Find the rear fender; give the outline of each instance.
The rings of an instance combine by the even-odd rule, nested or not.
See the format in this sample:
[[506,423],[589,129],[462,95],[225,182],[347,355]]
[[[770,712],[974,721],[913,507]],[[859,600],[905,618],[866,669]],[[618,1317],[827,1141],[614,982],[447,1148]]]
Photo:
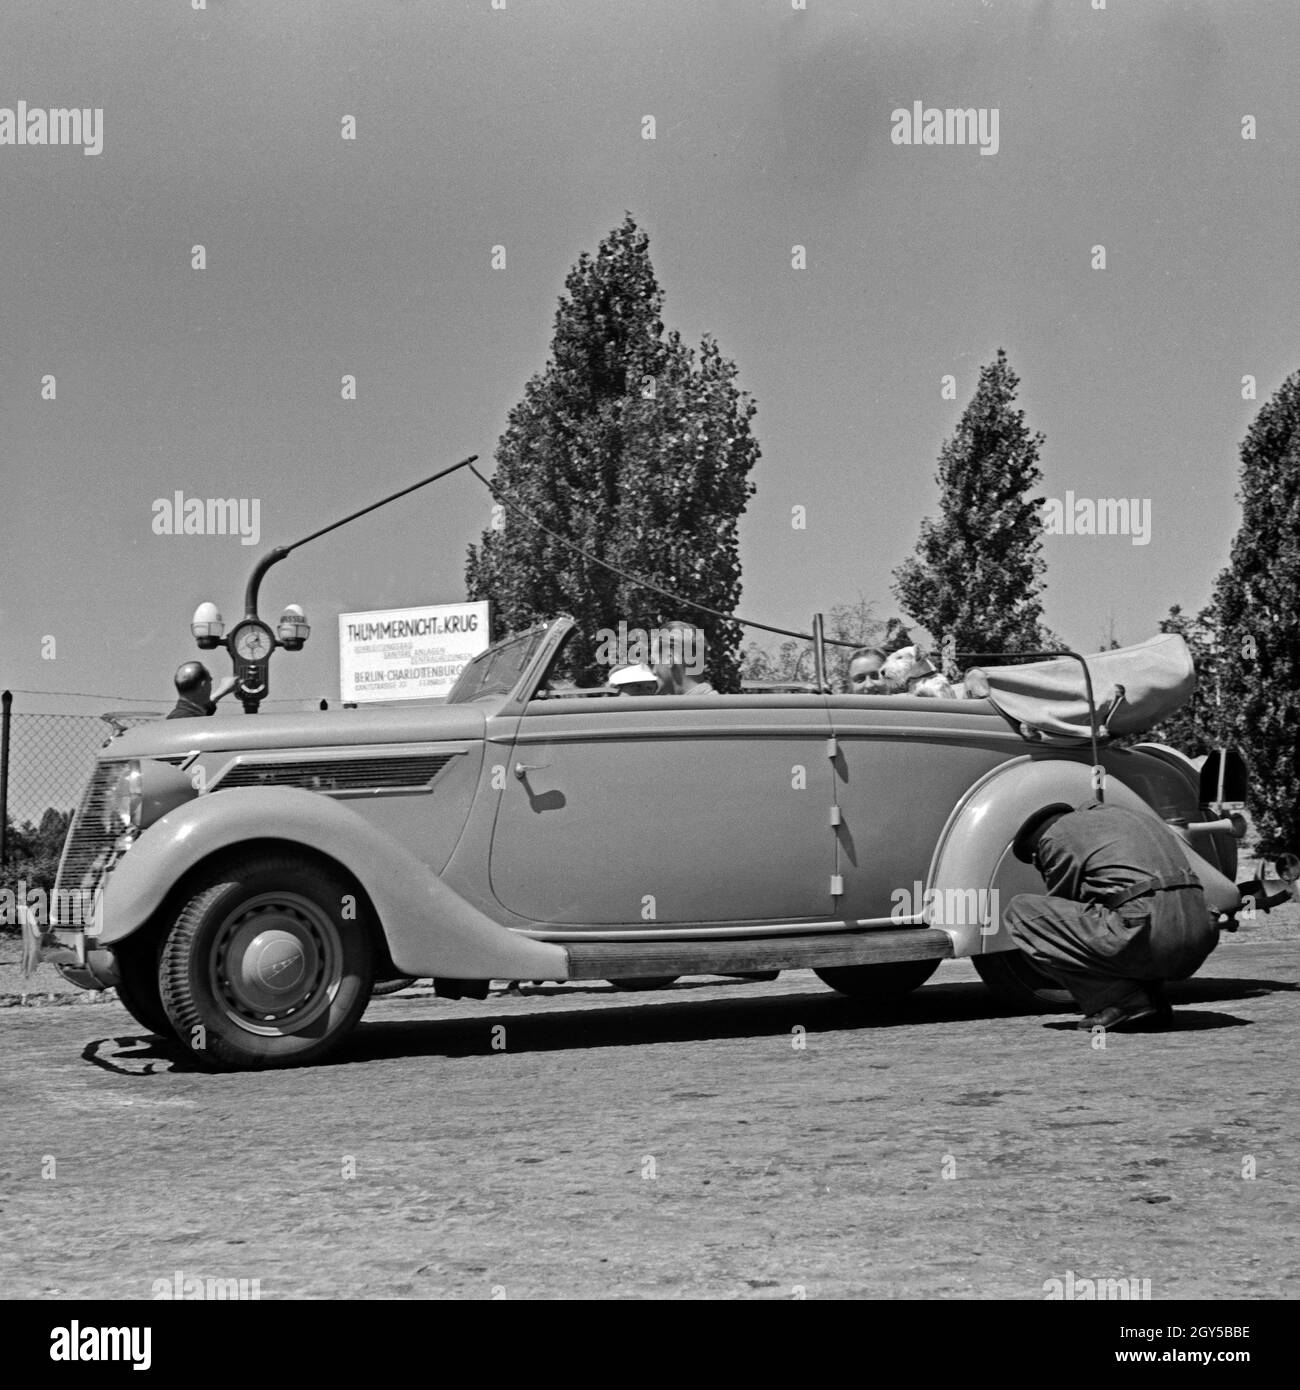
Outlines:
[[[1072,760],[1025,757],[997,767],[972,787],[953,812],[940,835],[931,863],[926,906],[926,925],[945,931],[952,939],[954,957],[1015,949],[1002,924],[1002,915],[1016,894],[1046,892],[1038,871],[1014,858],[1010,846],[1023,821],[1035,810],[1056,800],[1075,806],[1094,797],[1091,764]],[[1208,899],[1217,912],[1234,912],[1240,901],[1234,886],[1180,838],[1179,843],[1188,863],[1206,887]],[[1164,821],[1135,791],[1111,774],[1105,783],[1105,801]]]
[[563,947],[522,937],[495,922],[445,884],[434,872],[341,802],[297,787],[229,789],[200,796],[169,812],[145,830],[109,876],[104,888],[101,945],[124,939],[149,921],[182,876],[211,858],[254,841],[278,841],[288,853],[295,848],[334,860],[359,883],[372,902],[396,968],[409,975],[473,979],[566,979],[569,965]]

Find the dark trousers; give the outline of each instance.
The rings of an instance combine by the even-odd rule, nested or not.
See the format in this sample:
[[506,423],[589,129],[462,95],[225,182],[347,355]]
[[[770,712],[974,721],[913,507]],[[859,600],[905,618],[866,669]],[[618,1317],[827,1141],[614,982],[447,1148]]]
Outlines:
[[1009,905],[1004,918],[1011,938],[1037,966],[1067,987],[1085,1016],[1113,1005],[1139,1004],[1152,999],[1146,983],[1186,978],[1195,972],[1217,944],[1218,928],[1200,889],[1158,892],[1135,902],[1148,910],[1140,915],[1125,915],[1096,904],[1087,904],[1047,895],[1018,894]]

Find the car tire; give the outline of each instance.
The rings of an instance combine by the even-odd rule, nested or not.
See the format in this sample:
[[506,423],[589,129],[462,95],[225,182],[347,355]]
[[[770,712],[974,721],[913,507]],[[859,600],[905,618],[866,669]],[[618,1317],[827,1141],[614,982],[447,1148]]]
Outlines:
[[159,943],[155,937],[139,933],[126,939],[114,947],[114,958],[120,978],[116,987],[118,1000],[138,1024],[152,1034],[174,1040],[176,1035],[162,1003],[159,975]]
[[886,1002],[903,997],[926,982],[938,968],[939,959],[929,959],[816,969],[814,973],[828,986],[855,1000],[870,1002]]
[[652,977],[642,977],[611,979],[607,981],[617,990],[631,992],[651,991],[667,988],[676,982],[679,976],[656,976]]
[[293,856],[265,854],[240,862],[229,862],[196,887],[163,944],[160,969],[162,1004],[177,1036],[204,1065],[230,1069],[281,1067],[317,1062],[332,1052],[355,1026],[369,1001],[373,977],[373,950],[367,921],[342,921],[340,908],[356,889],[335,872]]
[[1068,990],[1038,968],[1022,950],[1014,949],[971,957],[975,968],[983,981],[1000,1001],[1028,1012],[1042,1013],[1070,1011],[1078,1012],[1078,1008]]

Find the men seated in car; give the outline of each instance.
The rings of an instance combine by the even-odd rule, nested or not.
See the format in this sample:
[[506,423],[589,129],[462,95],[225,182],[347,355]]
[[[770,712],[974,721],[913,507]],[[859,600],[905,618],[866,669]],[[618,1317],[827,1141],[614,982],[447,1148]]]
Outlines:
[[714,695],[718,693],[703,674],[705,658],[705,643],[703,631],[683,620],[672,620],[660,628],[658,635],[660,661],[652,668],[660,683],[660,693],[671,695]]
[[856,650],[850,655],[844,689],[844,693],[868,695],[890,694],[888,685],[881,672],[888,655],[879,647],[864,647]]
[[654,695],[660,693],[660,682],[653,670],[643,662],[618,668],[611,673],[608,683],[620,695],[634,696],[641,695]]

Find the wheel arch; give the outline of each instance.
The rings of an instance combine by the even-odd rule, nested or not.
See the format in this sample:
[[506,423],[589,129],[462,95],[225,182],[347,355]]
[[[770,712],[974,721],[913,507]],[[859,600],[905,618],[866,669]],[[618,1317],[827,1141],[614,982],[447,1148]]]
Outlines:
[[[1036,870],[1014,858],[1010,847],[1017,831],[1031,812],[1056,800],[1074,806],[1095,796],[1090,762],[1059,757],[1037,757],[1027,754],[994,768],[975,784],[955,806],[936,844],[927,881],[926,925],[946,932],[952,940],[954,957],[959,957],[1015,949],[1002,926],[1002,913],[1017,893],[1046,891]],[[1135,792],[1113,775],[1106,778],[1106,802],[1154,816],[1156,812]]]
[[568,957],[562,947],[521,936],[500,925],[453,890],[425,864],[343,803],[297,787],[227,789],[198,797],[173,810],[146,829],[110,874],[104,888],[100,944],[108,946],[166,918],[182,890],[223,859],[271,849],[331,864],[359,887],[396,973],[457,978],[568,978]]
[[117,941],[158,936],[165,932],[201,884],[222,871],[227,865],[262,855],[288,855],[305,861],[324,871],[338,874],[356,891],[358,911],[357,920],[368,931],[375,954],[376,978],[382,968],[396,973],[380,916],[365,886],[346,864],[318,847],[282,837],[265,836],[231,843],[211,851],[188,866],[167,891],[161,902],[141,925],[127,937],[118,937]]

